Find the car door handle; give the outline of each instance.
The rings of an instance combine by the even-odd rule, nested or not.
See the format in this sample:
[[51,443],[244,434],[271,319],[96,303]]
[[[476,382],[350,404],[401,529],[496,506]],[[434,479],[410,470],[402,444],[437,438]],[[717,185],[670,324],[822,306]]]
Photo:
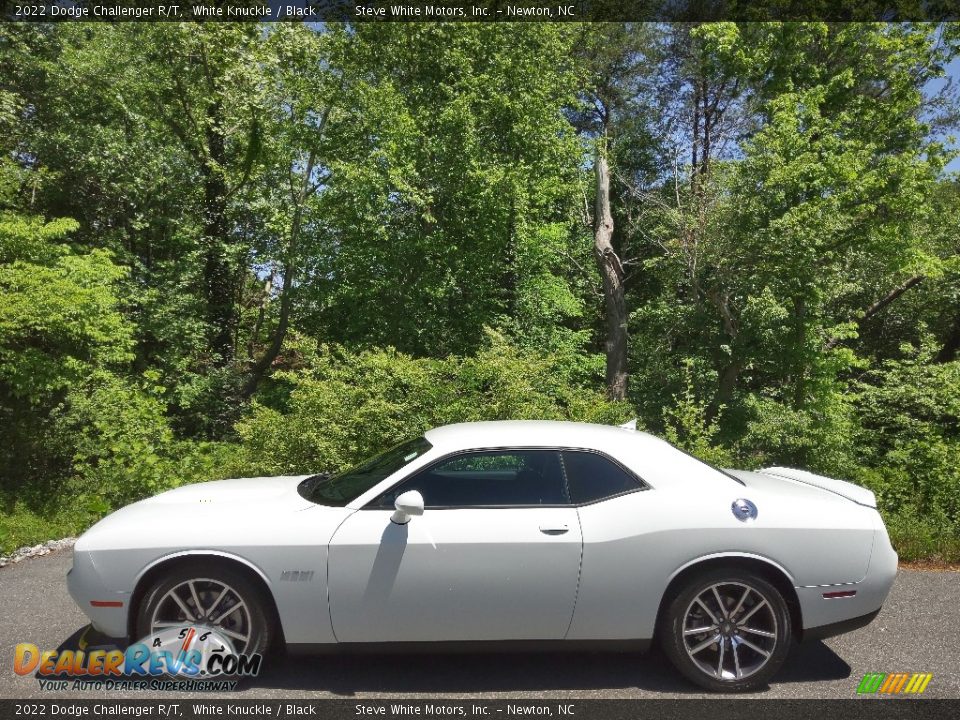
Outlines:
[[540,526],[540,530],[543,534],[550,535],[559,535],[567,533],[569,531],[569,527],[565,525],[560,526]]

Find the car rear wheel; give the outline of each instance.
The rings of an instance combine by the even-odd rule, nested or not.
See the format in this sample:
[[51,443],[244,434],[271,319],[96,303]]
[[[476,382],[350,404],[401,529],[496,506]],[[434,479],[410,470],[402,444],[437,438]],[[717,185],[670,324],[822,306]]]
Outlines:
[[661,633],[661,641],[668,656],[676,667],[693,682],[712,691],[729,692],[743,692],[763,687],[779,669],[786,657],[792,636],[790,616],[785,600],[777,589],[762,577],[745,571],[731,569],[711,571],[697,577],[680,590],[668,607]]
[[138,637],[154,636],[171,628],[190,626],[202,626],[213,628],[230,639],[236,653],[265,653],[271,640],[271,625],[261,590],[242,573],[227,567],[218,568],[210,564],[192,563],[176,569],[160,579],[149,589],[140,606],[137,621]]

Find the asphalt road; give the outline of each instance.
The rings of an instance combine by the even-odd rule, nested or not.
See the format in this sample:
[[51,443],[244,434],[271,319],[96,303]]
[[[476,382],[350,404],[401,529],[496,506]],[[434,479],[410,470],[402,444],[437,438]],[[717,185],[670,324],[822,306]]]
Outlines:
[[[513,698],[684,698],[707,697],[677,675],[660,651],[643,654],[560,653],[552,654],[493,654],[466,656],[357,656],[268,658],[260,676],[227,695],[206,694],[202,697],[297,699],[403,697],[502,699]],[[879,617],[870,626],[843,636],[796,646],[770,688],[755,695],[766,699],[795,698],[852,698],[861,677],[868,672],[933,672],[925,697],[960,698],[960,573],[901,570],[891,595]],[[32,642],[42,649],[54,649],[79,635],[86,619],[68,596],[64,577],[71,564],[71,551],[65,550],[0,569],[0,698],[102,698],[99,692],[41,692],[34,675],[18,676],[12,670],[13,651],[18,642]],[[184,693],[157,693],[153,696],[174,699],[191,697]],[[143,693],[130,694],[131,699],[151,696]]]

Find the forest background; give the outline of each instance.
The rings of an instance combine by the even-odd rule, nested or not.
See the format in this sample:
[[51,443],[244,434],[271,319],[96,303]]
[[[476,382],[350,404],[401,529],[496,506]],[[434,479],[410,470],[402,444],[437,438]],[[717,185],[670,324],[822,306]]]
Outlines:
[[960,202],[951,134],[960,120],[954,78],[960,31],[955,24],[809,23],[677,24],[67,24],[0,26],[0,552],[80,531],[113,508],[178,484],[232,476],[335,471],[437,424],[483,419],[540,418],[639,424],[718,466],[796,465],[873,489],[903,559],[960,560]]

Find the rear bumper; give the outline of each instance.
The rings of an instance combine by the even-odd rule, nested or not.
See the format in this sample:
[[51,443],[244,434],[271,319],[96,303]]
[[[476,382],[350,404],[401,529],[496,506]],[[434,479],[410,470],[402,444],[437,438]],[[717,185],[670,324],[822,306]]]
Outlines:
[[[803,638],[821,638],[829,637],[860,628],[872,621],[879,612],[891,589],[897,573],[898,556],[891,545],[886,531],[878,514],[874,542],[866,575],[861,581],[829,586],[796,587],[796,591],[800,602],[803,621]],[[845,597],[836,597],[836,593],[855,593]]]
[[849,619],[840,621],[826,625],[804,629],[802,640],[821,640],[850,632],[864,627],[872,622],[880,612],[880,608],[864,615]]

